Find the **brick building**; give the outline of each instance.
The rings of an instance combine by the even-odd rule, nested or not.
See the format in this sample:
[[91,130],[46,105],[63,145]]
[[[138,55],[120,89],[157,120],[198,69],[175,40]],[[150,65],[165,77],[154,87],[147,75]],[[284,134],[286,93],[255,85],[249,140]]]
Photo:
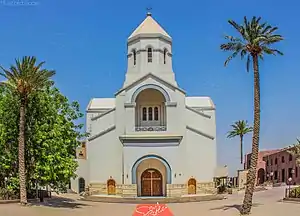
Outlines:
[[[274,150],[270,150],[260,151],[258,154],[258,158],[256,170],[257,174],[256,184],[259,185],[264,183],[266,179],[266,162],[264,159],[265,156],[276,153],[280,151],[280,149],[276,149]],[[245,154],[245,158],[244,169],[246,170],[250,168],[251,153],[250,153],[246,155]]]
[[300,167],[296,163],[295,157],[289,153],[290,148],[285,148],[280,151],[275,153],[270,154],[265,156],[264,159],[266,166],[266,176],[266,180],[272,181],[273,182],[280,183],[280,182],[289,184],[288,180],[291,176],[292,179],[291,184],[300,184]]
[[[263,151],[260,151],[258,155],[257,170],[257,175],[256,184],[258,185],[262,184],[267,181],[271,181],[275,183],[289,183],[288,180],[291,176],[292,180],[291,184],[300,184],[300,167],[296,163],[295,158],[287,151],[289,151],[288,147],[283,149],[279,149]],[[250,169],[251,152],[245,156],[244,170]]]

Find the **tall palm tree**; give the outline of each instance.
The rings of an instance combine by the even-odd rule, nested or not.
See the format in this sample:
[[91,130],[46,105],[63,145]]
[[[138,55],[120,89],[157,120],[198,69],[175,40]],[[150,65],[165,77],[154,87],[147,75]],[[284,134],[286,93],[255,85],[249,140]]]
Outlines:
[[243,120],[238,120],[240,121],[236,121],[232,126],[231,124],[232,130],[228,132],[227,138],[232,138],[238,136],[240,137],[240,161],[242,165],[243,163],[243,141],[244,135],[253,131],[253,128],[249,126],[247,121]]
[[241,210],[241,214],[249,214],[251,210],[254,187],[256,175],[256,168],[258,156],[259,144],[260,122],[260,86],[259,63],[259,59],[263,60],[264,54],[268,54],[277,55],[275,54],[283,55],[283,53],[278,50],[271,47],[271,45],[280,41],[283,40],[283,36],[274,33],[279,28],[270,26],[267,22],[261,23],[261,17],[258,18],[254,16],[250,22],[244,16],[244,22],[240,25],[232,20],[227,21],[238,33],[239,37],[225,36],[227,43],[220,45],[221,50],[232,52],[225,62],[225,67],[228,63],[228,62],[240,54],[242,60],[245,56],[247,60],[246,69],[249,71],[251,60],[252,60],[254,75],[254,122],[253,129],[252,150],[250,170],[247,176],[247,185],[242,208]]
[[3,82],[0,82],[0,84],[8,88],[11,92],[19,97],[20,103],[19,135],[18,142],[19,142],[18,149],[18,153],[20,190],[20,200],[21,204],[26,205],[27,203],[26,178],[25,155],[24,157],[25,147],[25,124],[26,106],[31,95],[36,92],[43,89],[45,86],[53,84],[50,79],[56,72],[51,70],[42,69],[42,67],[45,62],[42,62],[36,65],[36,58],[26,56],[21,60],[15,59],[15,65],[10,66],[10,68],[6,69],[1,66],[2,72],[0,72],[0,75],[7,79]]

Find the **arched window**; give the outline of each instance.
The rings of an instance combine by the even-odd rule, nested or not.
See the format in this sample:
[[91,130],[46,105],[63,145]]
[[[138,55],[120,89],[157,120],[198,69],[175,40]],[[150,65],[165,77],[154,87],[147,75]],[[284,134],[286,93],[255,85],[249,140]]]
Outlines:
[[151,63],[152,61],[152,48],[149,47],[147,51],[148,53],[148,63]]
[[133,50],[133,64],[136,65],[136,50]]
[[153,112],[152,107],[149,107],[148,110],[148,120],[151,121],[153,120]]
[[145,106],[142,110],[142,120],[145,121],[147,120],[147,109]]
[[159,114],[158,107],[155,107],[154,110],[154,120],[157,121],[159,120]]
[[292,161],[293,157],[290,153],[289,156],[289,161]]
[[167,50],[168,49],[164,49],[164,64],[166,64]]
[[278,161],[276,157],[275,160],[275,165],[277,165]]

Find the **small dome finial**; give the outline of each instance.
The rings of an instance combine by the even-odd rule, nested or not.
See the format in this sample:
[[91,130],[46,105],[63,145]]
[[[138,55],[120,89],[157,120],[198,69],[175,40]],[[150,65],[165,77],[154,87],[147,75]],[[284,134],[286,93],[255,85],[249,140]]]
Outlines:
[[152,11],[152,7],[148,7],[146,8],[147,12],[147,16],[152,16],[151,9]]

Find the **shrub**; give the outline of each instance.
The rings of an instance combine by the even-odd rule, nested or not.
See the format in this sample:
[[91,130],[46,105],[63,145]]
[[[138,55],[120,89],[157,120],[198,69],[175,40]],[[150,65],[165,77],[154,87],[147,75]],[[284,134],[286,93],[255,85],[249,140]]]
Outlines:
[[0,188],[0,200],[9,200],[18,199],[18,195],[13,191],[5,188]]
[[292,198],[300,198],[300,187],[296,187],[296,188],[291,189],[289,197]]
[[[0,188],[0,200],[12,200],[19,199],[19,190],[12,190],[8,188]],[[36,190],[27,190],[27,199],[32,199],[36,198]],[[49,197],[47,191],[43,191],[44,195],[44,197]]]

